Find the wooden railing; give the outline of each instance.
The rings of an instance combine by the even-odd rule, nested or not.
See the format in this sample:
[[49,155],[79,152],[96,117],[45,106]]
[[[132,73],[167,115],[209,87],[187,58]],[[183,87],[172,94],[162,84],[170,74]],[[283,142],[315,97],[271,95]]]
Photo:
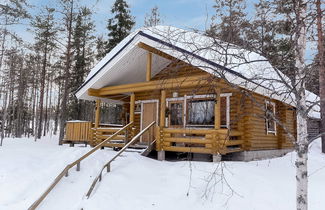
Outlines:
[[75,166],[77,166],[75,170],[80,171],[80,165],[82,160],[83,160],[96,151],[101,148],[104,144],[108,142],[115,137],[121,133],[126,129],[127,129],[132,126],[133,122],[130,122],[130,123],[117,131],[112,135],[102,142],[95,147],[84,155],[75,161],[70,164],[67,165],[62,171],[54,180],[52,183],[40,197],[27,209],[32,210],[33,210],[37,208],[39,205],[51,191],[64,176],[68,176],[69,169],[70,169]]
[[242,147],[244,142],[242,139],[242,137],[243,133],[239,131],[235,130],[221,129],[216,131],[219,139],[220,150],[220,154],[226,154],[228,153],[242,151],[243,148]]
[[154,120],[153,122],[149,124],[146,128],[141,131],[134,137],[111,159],[104,165],[100,171],[99,175],[95,178],[86,195],[87,197],[88,198],[89,198],[92,192],[98,181],[101,181],[102,177],[102,174],[105,168],[107,169],[107,172],[110,172],[111,168],[111,163],[127,149],[130,145],[134,143],[149,129],[156,123]]
[[89,121],[68,121],[66,124],[66,129],[64,141],[69,141],[76,143],[81,142],[85,142],[89,143],[91,141],[92,137],[91,131],[92,123]]
[[202,153],[209,154],[225,154],[230,152],[239,151],[241,150],[241,145],[244,141],[240,140],[241,132],[235,131],[230,131],[227,129],[193,129],[161,128],[158,127],[157,136],[157,149],[158,151],[162,150],[166,151],[181,152]]

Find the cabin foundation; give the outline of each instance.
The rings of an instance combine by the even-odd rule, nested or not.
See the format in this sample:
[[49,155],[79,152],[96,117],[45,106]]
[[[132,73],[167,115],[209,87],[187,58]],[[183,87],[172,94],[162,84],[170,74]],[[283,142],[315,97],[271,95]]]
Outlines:
[[157,154],[157,159],[160,161],[164,161],[165,159],[165,151],[161,150],[163,151],[158,151]]
[[221,162],[221,160],[222,156],[219,154],[213,154],[212,157],[212,161],[215,162]]
[[292,147],[291,149],[277,149],[269,150],[249,151],[245,151],[234,153],[230,153],[224,156],[223,159],[224,160],[235,161],[244,161],[246,162],[251,161],[268,159],[272,158],[281,157],[287,154],[288,153],[293,151]]

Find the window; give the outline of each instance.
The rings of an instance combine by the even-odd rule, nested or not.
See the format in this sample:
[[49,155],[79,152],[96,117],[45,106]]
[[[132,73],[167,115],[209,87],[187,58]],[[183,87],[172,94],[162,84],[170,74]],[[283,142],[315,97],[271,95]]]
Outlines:
[[266,114],[265,119],[266,117],[266,128],[267,134],[272,133],[272,134],[276,134],[276,123],[274,119],[275,115],[275,103],[268,101],[266,101]]
[[188,109],[187,116],[187,125],[192,126],[213,126],[214,124],[214,118],[215,116],[214,111],[214,107],[215,103],[214,99],[189,99],[191,100],[187,100],[187,111]]
[[172,126],[183,126],[183,103],[176,102],[172,102],[170,105],[169,109],[170,113],[170,120],[169,124]]
[[[168,108],[166,117],[168,117],[168,126],[175,127],[214,127],[215,121],[215,94],[208,94],[206,95],[196,95],[172,98],[167,98],[167,102]],[[220,114],[216,117],[220,117],[221,123],[221,128],[229,128],[230,124],[230,99],[231,93],[222,93],[220,97]]]

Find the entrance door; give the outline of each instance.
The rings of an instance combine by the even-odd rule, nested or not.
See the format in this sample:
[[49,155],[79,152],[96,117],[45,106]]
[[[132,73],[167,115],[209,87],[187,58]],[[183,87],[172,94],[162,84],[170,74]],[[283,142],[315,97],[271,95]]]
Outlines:
[[[142,106],[142,128],[140,129],[143,129],[147,127],[151,122],[156,121],[156,123],[158,123],[157,120],[157,102],[151,102],[149,103],[143,103]],[[147,142],[150,140],[154,140],[155,136],[155,131],[154,126],[142,135],[141,142]]]

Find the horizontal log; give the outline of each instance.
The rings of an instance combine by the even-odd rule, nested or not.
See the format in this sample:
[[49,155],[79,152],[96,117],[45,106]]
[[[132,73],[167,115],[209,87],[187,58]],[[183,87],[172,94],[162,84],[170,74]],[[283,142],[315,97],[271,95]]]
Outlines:
[[216,130],[214,129],[176,129],[168,128],[164,128],[163,131],[165,133],[182,134],[209,134]]
[[171,78],[171,79],[152,81],[144,82],[129,84],[113,86],[106,87],[99,89],[91,89],[88,93],[98,97],[102,96],[120,94],[130,92],[134,92],[153,91],[159,89],[164,89],[192,87],[211,85],[215,85],[217,80],[215,82],[211,82],[211,76],[186,76],[188,77]]
[[169,142],[184,143],[192,143],[205,144],[210,143],[213,141],[202,138],[164,138],[164,141]]
[[228,140],[230,141],[226,141],[225,144],[227,146],[241,145],[245,142],[242,140]]
[[212,151],[213,150],[209,149],[202,147],[185,147],[169,146],[171,147],[166,147],[162,148],[166,151],[179,152],[186,152],[199,153],[208,154],[212,154]]
[[[106,139],[112,135],[95,135],[95,138],[102,139]],[[125,135],[119,135],[115,137],[114,136],[113,140],[125,140]]]

